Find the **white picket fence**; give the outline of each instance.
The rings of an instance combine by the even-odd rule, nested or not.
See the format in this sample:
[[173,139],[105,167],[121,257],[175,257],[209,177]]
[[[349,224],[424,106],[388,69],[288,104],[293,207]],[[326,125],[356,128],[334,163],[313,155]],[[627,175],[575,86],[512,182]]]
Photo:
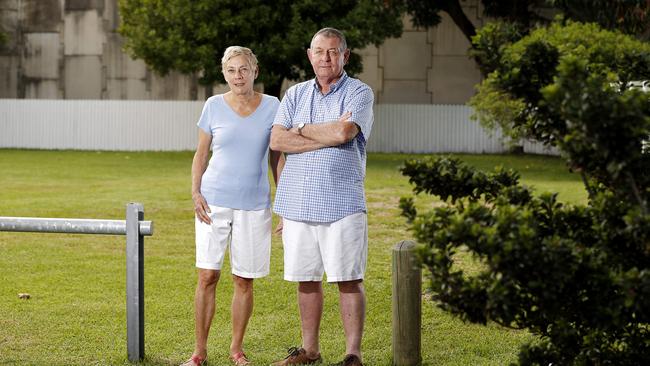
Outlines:
[[[195,149],[198,134],[196,124],[201,112],[203,102],[191,101],[152,101],[0,99],[0,148],[100,150],[135,151],[175,151]],[[379,104],[375,106],[375,119],[371,136],[367,147],[370,152],[438,153],[445,152],[480,153],[501,153],[507,150],[496,136],[490,136],[475,122],[470,120],[471,110],[468,106],[453,105]],[[556,154],[538,144],[525,143],[524,150],[529,153],[544,154]]]

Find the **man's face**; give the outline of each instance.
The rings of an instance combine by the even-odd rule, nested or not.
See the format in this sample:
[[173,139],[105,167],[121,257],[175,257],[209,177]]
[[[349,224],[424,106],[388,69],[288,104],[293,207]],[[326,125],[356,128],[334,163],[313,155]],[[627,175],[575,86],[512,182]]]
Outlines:
[[349,50],[347,49],[342,51],[340,41],[337,37],[327,37],[319,34],[313,41],[310,48],[307,53],[317,78],[322,79],[335,79],[341,75],[343,68],[349,57]]

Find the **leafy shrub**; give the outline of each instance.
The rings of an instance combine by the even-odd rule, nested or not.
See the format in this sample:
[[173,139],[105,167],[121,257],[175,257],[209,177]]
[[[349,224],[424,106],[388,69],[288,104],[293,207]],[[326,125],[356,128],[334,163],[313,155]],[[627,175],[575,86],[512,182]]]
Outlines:
[[[491,51],[498,66],[484,81],[472,102],[481,121],[491,128],[500,128],[512,138],[528,137],[557,148],[570,168],[580,172],[589,193],[588,205],[567,205],[557,201],[557,194],[547,193],[538,196],[521,184],[516,172],[500,170],[490,173],[479,172],[455,159],[443,158],[407,161],[402,170],[414,186],[414,190],[441,197],[447,204],[422,214],[416,213],[413,198],[404,198],[399,202],[421,247],[419,253],[423,264],[430,273],[433,297],[445,309],[468,321],[482,323],[492,321],[507,327],[529,330],[539,338],[521,349],[519,365],[650,365],[650,217],[647,206],[650,195],[650,157],[641,150],[650,130],[650,96],[628,87],[630,81],[650,78],[650,46],[620,33],[601,30],[597,25],[568,22],[536,30],[517,41]],[[453,264],[459,251],[468,251],[484,265],[478,274],[469,276]]]

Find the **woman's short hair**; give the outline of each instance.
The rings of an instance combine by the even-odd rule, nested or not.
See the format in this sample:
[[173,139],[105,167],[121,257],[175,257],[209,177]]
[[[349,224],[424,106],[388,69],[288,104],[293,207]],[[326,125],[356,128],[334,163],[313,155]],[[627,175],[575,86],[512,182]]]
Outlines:
[[343,33],[339,30],[335,28],[330,27],[326,27],[321,29],[315,33],[311,40],[310,47],[312,47],[311,44],[313,44],[314,40],[317,36],[321,35],[328,38],[338,38],[340,42],[340,51],[342,52],[347,49],[347,44],[346,39]]
[[258,65],[258,61],[255,55],[252,50],[246,47],[238,46],[231,46],[225,49],[221,62],[222,66],[222,71],[225,71],[228,62],[233,58],[242,55],[246,57],[250,66],[254,69],[256,69]]

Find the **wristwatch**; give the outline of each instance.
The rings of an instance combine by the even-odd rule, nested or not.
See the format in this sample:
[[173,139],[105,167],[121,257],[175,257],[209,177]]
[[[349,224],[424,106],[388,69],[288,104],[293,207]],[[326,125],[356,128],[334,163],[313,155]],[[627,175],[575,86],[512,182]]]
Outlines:
[[301,134],[302,129],[305,127],[305,123],[303,122],[302,122],[298,124],[297,128],[298,134]]

